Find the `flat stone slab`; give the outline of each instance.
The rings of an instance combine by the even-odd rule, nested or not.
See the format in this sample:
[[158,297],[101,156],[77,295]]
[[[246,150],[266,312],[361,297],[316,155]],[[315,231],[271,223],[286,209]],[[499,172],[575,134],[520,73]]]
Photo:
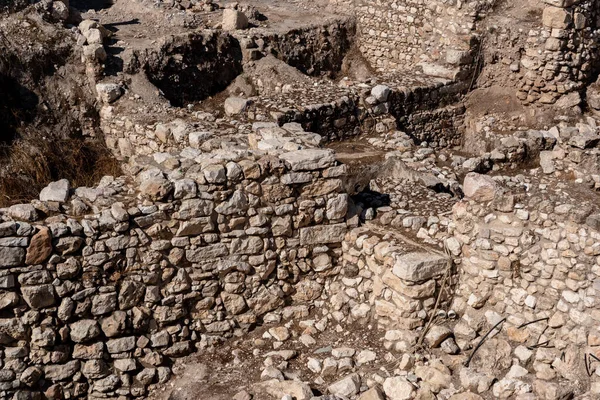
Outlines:
[[323,149],[306,149],[304,150],[299,150],[286,153],[280,155],[280,159],[284,160],[290,164],[293,171],[306,171],[322,169],[332,166],[335,162],[335,154],[333,150]]
[[434,253],[418,252],[413,252],[398,256],[397,255],[392,273],[403,280],[416,282],[430,279],[435,276],[443,274],[448,264],[448,259],[445,257]]
[[330,244],[331,243],[341,243],[347,231],[347,227],[345,223],[340,223],[341,224],[315,226],[302,228],[300,230],[300,241],[302,245]]

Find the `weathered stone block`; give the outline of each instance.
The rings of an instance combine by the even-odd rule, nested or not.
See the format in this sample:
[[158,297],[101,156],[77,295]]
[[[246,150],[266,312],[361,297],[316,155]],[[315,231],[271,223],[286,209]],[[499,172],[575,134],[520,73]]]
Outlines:
[[341,243],[347,231],[347,227],[345,223],[340,223],[340,224],[316,226],[301,228],[300,231],[300,241],[302,245],[328,244],[335,243]]
[[278,157],[290,164],[293,171],[306,171],[322,169],[332,166],[335,162],[335,158],[333,150],[325,149],[307,149],[303,150],[298,150],[282,154]]
[[549,6],[544,8],[542,19],[543,25],[548,27],[560,29],[566,29],[570,25],[572,21],[572,17],[570,13],[566,10],[562,8],[558,7]]
[[6,268],[10,267],[22,266],[25,260],[26,253],[25,249],[18,247],[0,247],[0,267]]
[[186,251],[186,259],[190,262],[200,262],[205,261],[216,258],[225,256],[229,254],[229,249],[225,244],[221,243],[215,244]]
[[405,255],[396,256],[393,271],[394,275],[404,280],[417,282],[426,280],[444,273],[448,265],[448,259],[445,257],[437,254],[418,252],[403,254]]
[[44,285],[30,286],[25,286],[21,288],[22,293],[24,299],[29,306],[34,309],[37,309],[51,306],[55,304],[55,296],[54,287],[49,284],[42,284]]
[[248,19],[244,13],[234,9],[228,8],[223,10],[222,29],[225,30],[232,30],[243,29],[247,28],[249,23]]

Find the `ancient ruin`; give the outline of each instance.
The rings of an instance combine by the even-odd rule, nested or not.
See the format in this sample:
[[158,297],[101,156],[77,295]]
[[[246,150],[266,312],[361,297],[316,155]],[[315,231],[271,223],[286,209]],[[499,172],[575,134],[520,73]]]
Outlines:
[[0,288],[0,399],[329,400],[476,400],[483,399],[551,400],[600,399],[600,0],[255,0],[237,3],[208,0],[0,0]]

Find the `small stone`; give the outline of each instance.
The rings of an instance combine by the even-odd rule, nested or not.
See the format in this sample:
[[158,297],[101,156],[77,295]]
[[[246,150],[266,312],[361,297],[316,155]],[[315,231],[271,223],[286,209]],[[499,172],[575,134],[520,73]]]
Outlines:
[[403,377],[397,376],[388,378],[384,381],[383,388],[385,394],[389,400],[407,400],[411,399],[415,390],[411,383],[410,383]]
[[361,351],[360,351],[356,358],[356,362],[358,366],[369,363],[376,360],[377,358],[377,354],[373,351],[367,350],[363,350]]
[[245,14],[240,11],[231,8],[227,8],[223,10],[222,29],[225,30],[231,30],[246,29],[249,23],[247,18]]
[[351,348],[334,348],[331,353],[333,357],[339,358],[350,357],[354,356],[356,352],[356,350]]
[[312,371],[314,373],[320,373],[322,369],[322,364],[320,360],[313,358],[309,358],[308,361],[307,365],[308,369]]
[[96,90],[101,101],[107,104],[111,103],[117,100],[122,94],[122,90],[120,85],[113,83],[97,83],[96,86]]
[[425,340],[430,347],[431,348],[435,348],[439,346],[445,340],[452,335],[452,330],[446,326],[442,325],[433,325],[430,329],[425,336]]
[[246,391],[245,390],[237,393],[233,396],[233,400],[252,400],[252,396]]
[[328,386],[329,393],[333,394],[340,397],[349,397],[354,395],[358,393],[360,389],[361,381],[359,374],[352,374],[347,376]]
[[283,326],[281,327],[276,327],[269,329],[269,333],[277,340],[282,342],[286,340],[290,337],[289,329]]
[[388,86],[382,85],[378,85],[374,87],[373,87],[371,91],[371,96],[373,96],[378,103],[386,102],[391,92],[391,90]]
[[385,400],[385,398],[379,387],[373,387],[360,395],[358,399],[359,400]]
[[241,98],[237,97],[230,97],[225,100],[224,105],[224,110],[227,116],[232,116],[240,114],[245,111],[248,106],[250,102],[248,99]]

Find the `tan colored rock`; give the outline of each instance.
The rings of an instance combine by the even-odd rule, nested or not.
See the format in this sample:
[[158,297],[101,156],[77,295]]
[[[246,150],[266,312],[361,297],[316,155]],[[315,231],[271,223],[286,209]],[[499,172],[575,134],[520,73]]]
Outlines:
[[240,11],[233,9],[228,8],[223,11],[222,30],[231,30],[244,29],[248,27],[248,20],[245,14]]
[[525,343],[530,336],[529,330],[525,329],[517,329],[516,327],[512,326],[507,328],[507,334],[510,340],[520,343]]
[[425,340],[431,348],[435,348],[439,346],[444,340],[452,335],[452,330],[446,326],[442,325],[434,325],[430,329],[425,336]]
[[414,388],[405,378],[400,376],[392,377],[386,379],[383,386],[384,391],[388,399],[393,400],[406,400],[411,399],[414,392]]
[[46,227],[41,227],[39,231],[32,237],[31,241],[27,250],[26,260],[26,264],[30,265],[34,265],[43,263],[51,254],[53,249],[52,246],[52,236],[50,230]]
[[[304,383],[296,381],[280,381],[275,379],[256,384],[252,386],[255,392],[255,397],[262,399],[280,399],[286,395],[290,395],[297,400],[310,400],[313,396],[312,391],[308,385]],[[264,395],[272,396],[271,398]]]
[[558,7],[549,6],[544,9],[543,13],[542,20],[543,25],[548,27],[560,29],[566,29],[570,25],[572,21],[572,17],[570,13],[566,10],[562,8]]
[[493,200],[499,192],[498,184],[489,176],[471,172],[466,175],[463,185],[463,191],[466,197],[479,202],[487,202]]
[[462,393],[456,394],[450,397],[449,400],[482,400],[484,399],[480,395],[469,392],[464,392],[466,393]]
[[437,368],[429,366],[420,366],[415,369],[415,374],[423,381],[427,383],[430,387],[433,392],[437,393],[443,389],[450,386],[451,379],[450,370],[443,371]]

